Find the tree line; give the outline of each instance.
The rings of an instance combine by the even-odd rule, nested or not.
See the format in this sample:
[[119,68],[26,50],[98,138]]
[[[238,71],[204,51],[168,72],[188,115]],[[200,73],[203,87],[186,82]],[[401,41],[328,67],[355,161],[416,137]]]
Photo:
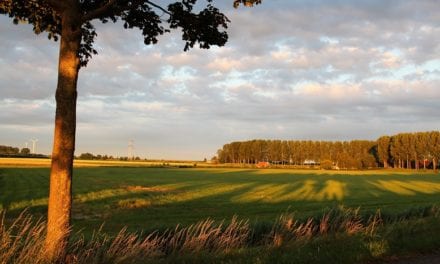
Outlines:
[[20,149],[16,147],[1,145],[0,146],[0,154],[3,155],[11,155],[18,154],[20,153]]
[[25,147],[21,149],[17,147],[2,145],[0,145],[0,157],[42,157],[46,158],[48,157],[42,154],[32,154],[29,148]]
[[95,154],[87,152],[86,153],[82,153],[78,156],[75,156],[75,159],[88,160],[117,160],[121,161],[136,160],[141,160],[141,158],[137,156],[135,157],[126,157],[128,156],[122,157],[124,156],[119,157],[115,157],[111,155],[103,154],[105,155],[99,154],[95,155]]
[[440,157],[440,131],[433,131],[431,132],[401,133],[391,136],[383,136],[375,141],[365,140],[339,141],[286,140],[265,140],[257,139],[253,140],[232,142],[224,145],[217,153],[217,160],[222,163],[256,164],[263,161],[278,165],[297,165],[301,166],[308,165],[331,164],[332,168],[351,169],[360,169],[381,167],[390,168],[406,168],[410,169],[431,168],[437,168]]

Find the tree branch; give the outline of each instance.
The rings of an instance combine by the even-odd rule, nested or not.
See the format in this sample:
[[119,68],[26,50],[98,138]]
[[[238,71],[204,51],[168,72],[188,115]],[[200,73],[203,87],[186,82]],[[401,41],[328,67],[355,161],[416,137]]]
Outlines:
[[[108,12],[114,5],[117,1],[118,0],[109,0],[106,4],[100,7],[85,14],[82,18],[83,23],[100,17]],[[57,0],[53,0],[55,1]]]
[[64,6],[63,1],[53,0],[44,0],[44,2],[55,10],[59,12],[60,12],[65,8],[65,4]]
[[[99,18],[104,15],[109,11],[117,4],[118,0],[109,0],[106,4],[100,7],[85,14],[82,19],[83,23],[87,21],[90,21],[94,19]],[[139,5],[141,5],[143,1],[144,2],[156,8],[169,15],[171,15],[171,13],[167,10],[161,6],[148,0],[144,0],[138,1],[134,0],[134,6]],[[121,12],[129,9],[128,6],[124,6],[116,11]],[[55,0],[46,0],[52,2],[58,2]]]
[[148,1],[144,1],[147,3],[154,7],[155,7],[165,13],[169,15],[171,15],[171,13],[167,10],[160,6],[152,2],[147,0]]

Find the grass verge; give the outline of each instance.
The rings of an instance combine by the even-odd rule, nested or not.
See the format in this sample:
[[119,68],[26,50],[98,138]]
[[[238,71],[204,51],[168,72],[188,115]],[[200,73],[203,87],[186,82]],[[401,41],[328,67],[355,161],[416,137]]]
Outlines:
[[[297,220],[293,214],[283,214],[268,228],[257,228],[244,221],[233,218],[229,223],[218,223],[208,219],[186,227],[177,227],[160,232],[145,234],[132,233],[123,228],[115,237],[107,235],[99,231],[94,233],[91,239],[86,239],[79,233],[73,235],[65,263],[358,263],[379,261],[393,256],[415,253],[427,253],[440,247],[440,209],[437,205],[421,210],[422,214],[409,213],[398,218],[384,218],[379,211],[369,215],[361,213],[359,209],[338,207],[305,220]],[[45,263],[43,245],[45,230],[45,221],[34,221],[30,215],[23,213],[10,225],[2,221],[0,227],[0,263]],[[1,212],[1,219],[5,219],[5,213]]]

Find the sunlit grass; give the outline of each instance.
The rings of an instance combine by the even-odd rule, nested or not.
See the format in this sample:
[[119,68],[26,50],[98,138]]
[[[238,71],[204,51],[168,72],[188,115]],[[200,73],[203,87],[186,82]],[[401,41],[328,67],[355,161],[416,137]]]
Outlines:
[[[138,161],[132,160],[128,161],[110,160],[80,160],[74,159],[74,167],[113,167],[111,166],[120,167],[143,167],[162,166],[166,163],[166,166],[192,166],[196,163],[192,162],[168,162],[146,161]],[[0,158],[0,167],[50,167],[52,161],[48,158]],[[205,167],[209,164],[204,164]]]
[[380,180],[376,182],[371,182],[371,184],[375,186],[379,189],[392,192],[401,195],[411,195],[413,196],[419,193],[431,194],[440,193],[440,183],[431,182],[425,181],[402,181],[394,180],[388,181],[384,180]]
[[[177,224],[186,225],[208,218],[218,221],[225,219],[230,220],[234,215],[252,221],[272,221],[278,215],[286,211],[297,212],[300,217],[306,218],[328,208],[340,205],[352,207],[359,207],[367,211],[382,210],[384,214],[397,215],[415,207],[429,206],[440,202],[440,176],[430,172],[382,170],[368,171],[331,171],[309,170],[263,169],[264,170],[228,168],[178,168],[110,167],[79,167],[74,170],[73,193],[74,197],[73,208],[74,230],[83,229],[87,232],[97,228],[105,221],[104,231],[111,233],[127,225],[130,230],[151,230],[173,226]],[[0,172],[0,207],[8,210],[11,216],[28,207],[30,212],[44,217],[46,213],[49,182],[49,168],[2,168]]]
[[27,159],[21,158],[0,158],[0,167],[49,167],[51,163],[51,160],[49,159],[25,158]]
[[[207,263],[218,262],[270,263],[275,259],[282,261],[326,263],[331,259],[337,263],[355,263],[362,259],[366,260],[379,258],[407,250],[436,247],[440,240],[428,236],[440,234],[438,218],[440,210],[430,212],[430,207],[440,201],[440,176],[431,172],[382,170],[370,171],[336,171],[269,169],[262,170],[229,168],[161,168],[108,166],[93,167],[77,167],[74,171],[72,216],[74,233],[80,231],[86,238],[73,244],[72,256],[82,260],[74,263],[114,263],[147,258],[158,262],[181,261],[183,256],[188,263],[201,262]],[[25,207],[31,215],[44,218],[47,211],[47,199],[49,183],[49,168],[36,166],[32,168],[0,168],[0,207],[7,210],[8,214],[5,223],[12,223]],[[31,244],[43,240],[40,236],[16,248],[28,250],[38,259],[38,246],[34,248]],[[101,228],[105,235],[89,243],[93,231]],[[414,240],[414,244],[402,242],[403,238]],[[38,234],[44,226],[36,225]],[[342,208],[335,211],[329,208]],[[383,227],[384,222],[391,224]]]
[[48,198],[41,198],[39,199],[24,200],[22,201],[16,202],[12,202],[8,207],[9,210],[21,210],[29,207],[42,206],[47,206],[48,200]]

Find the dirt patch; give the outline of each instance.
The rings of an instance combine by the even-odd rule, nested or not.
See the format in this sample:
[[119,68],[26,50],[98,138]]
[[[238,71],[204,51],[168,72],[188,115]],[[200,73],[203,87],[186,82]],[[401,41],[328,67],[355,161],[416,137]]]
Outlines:
[[118,200],[115,204],[117,208],[126,209],[147,208],[153,206],[152,196],[156,196],[153,194],[164,195],[177,192],[176,190],[171,188],[159,186],[149,186],[132,185],[128,186],[123,186],[122,188],[130,192],[145,194],[150,197],[124,199]]
[[136,191],[153,192],[171,192],[175,190],[169,188],[157,186],[141,186],[137,185],[135,186],[126,186],[125,189],[127,189],[129,191]]
[[125,199],[117,202],[117,205],[119,208],[128,209],[145,208],[150,207],[152,206],[152,202],[150,200],[144,199]]

